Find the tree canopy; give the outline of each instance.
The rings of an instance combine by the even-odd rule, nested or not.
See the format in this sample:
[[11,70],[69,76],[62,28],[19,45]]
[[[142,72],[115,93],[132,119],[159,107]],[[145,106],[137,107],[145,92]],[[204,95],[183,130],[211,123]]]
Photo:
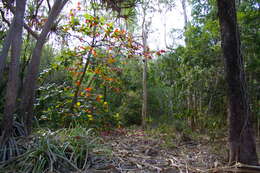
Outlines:
[[[147,134],[160,141],[162,148],[151,147],[140,152],[153,158],[153,151],[163,151],[164,147],[172,153],[174,148],[181,148],[182,144],[188,147],[192,140],[197,146],[205,142],[213,149],[220,141],[228,144],[226,148],[222,146],[217,155],[223,158],[204,166],[194,166],[193,171],[203,170],[228,164],[230,170],[240,162],[239,169],[257,169],[259,149],[255,146],[260,134],[260,89],[259,85],[260,67],[260,26],[259,19],[260,3],[255,0],[231,1],[219,0],[128,0],[81,0],[77,1],[61,0],[1,0],[0,5],[0,118],[1,122],[0,135],[0,172],[12,168],[11,172],[23,171],[35,173],[51,171],[64,172],[82,171],[94,168],[89,161],[100,154],[105,158],[109,155],[104,144],[107,136],[111,137],[108,143],[112,145],[115,135],[122,143],[125,139],[134,140],[139,144],[151,146],[144,141]],[[130,168],[137,172],[147,169],[164,170],[153,162]],[[175,166],[175,161],[168,161],[171,166],[181,171],[185,169],[181,161]],[[183,23],[183,29],[175,28],[166,28],[175,22]],[[159,42],[154,40],[155,29],[159,25],[160,30]],[[166,15],[180,10],[180,18]],[[153,19],[159,15],[166,20],[157,22]],[[120,166],[111,165],[120,172]],[[192,172],[192,167],[185,170]],[[256,166],[248,167],[243,164]],[[60,166],[64,162],[65,167]]]

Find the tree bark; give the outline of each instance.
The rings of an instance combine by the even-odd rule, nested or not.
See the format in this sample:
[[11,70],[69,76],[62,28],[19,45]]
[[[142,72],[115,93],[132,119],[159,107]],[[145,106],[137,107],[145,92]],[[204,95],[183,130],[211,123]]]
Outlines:
[[[4,109],[4,113],[1,128],[2,128],[1,133],[2,131],[1,138],[1,144],[4,144],[6,140],[10,137],[12,132],[13,118],[14,118],[13,114],[15,110],[16,104],[16,100],[18,87],[19,75],[19,61],[21,52],[22,42],[22,37],[24,18],[26,2],[26,0],[17,0],[16,3],[16,8],[13,25],[10,29],[9,33],[11,33],[12,34],[7,37],[11,37],[6,39],[9,40],[7,44],[11,44],[11,62],[9,72],[7,87],[6,96],[6,100]],[[8,52],[8,48],[6,53],[5,51],[5,55],[7,56]],[[12,39],[11,41],[8,39]]]
[[145,128],[146,128],[147,122],[147,61],[146,57],[144,57],[143,62],[144,63],[143,66],[143,97],[142,112],[142,127]]
[[258,160],[256,152],[256,146],[255,139],[252,122],[252,117],[247,92],[244,69],[243,68],[243,59],[240,50],[240,37],[238,29],[235,4],[235,0],[217,0],[218,12],[220,24],[221,34],[221,41],[225,66],[226,77],[227,85],[229,108],[229,146],[230,152],[229,159],[230,157],[229,163],[234,164],[235,162],[239,162],[247,164],[256,165],[258,164]]
[[36,83],[39,71],[40,61],[41,57],[42,49],[45,43],[47,37],[50,31],[52,26],[63,8],[68,1],[69,0],[56,0],[53,6],[47,21],[44,26],[37,40],[35,48],[34,48],[32,56],[31,61],[28,67],[28,71],[26,76],[23,90],[22,95],[22,99],[20,107],[21,116],[22,116],[24,123],[26,127],[26,132],[28,136],[31,132],[32,128],[33,110],[34,98],[36,86]]
[[146,54],[147,56],[147,43],[149,28],[151,24],[151,20],[149,21],[147,21],[147,17],[146,13],[149,2],[147,2],[143,7],[143,14],[142,29],[142,33],[143,51],[144,56],[143,59],[143,79],[142,83],[143,87],[143,94],[142,111],[142,128],[146,128],[147,124],[147,59],[148,61]]
[[14,33],[15,28],[14,28],[13,24],[14,26],[14,20],[13,20],[11,25],[10,26],[9,30],[3,44],[3,46],[0,56],[0,81],[2,81],[3,77],[4,68],[6,63],[6,60],[8,56],[9,51],[11,44],[12,37]]
[[187,12],[186,5],[186,0],[181,0],[182,7],[183,11],[184,19],[184,28],[186,29],[188,22]]
[[[26,23],[23,23],[23,26],[27,31],[29,33],[36,39],[38,39],[38,34],[31,29]],[[15,8],[13,6],[11,1],[6,0],[2,0],[3,2],[10,11],[14,14],[15,12]]]

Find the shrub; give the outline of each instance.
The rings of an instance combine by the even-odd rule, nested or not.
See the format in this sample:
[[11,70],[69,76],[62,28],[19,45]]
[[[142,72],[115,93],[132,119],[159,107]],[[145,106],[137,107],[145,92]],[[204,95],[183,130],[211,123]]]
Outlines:
[[65,172],[80,171],[85,169],[89,166],[90,158],[91,154],[100,155],[100,154],[107,155],[109,154],[101,139],[95,136],[92,130],[81,127],[76,128],[64,129],[53,132],[51,130],[39,132],[33,139],[30,145],[27,146],[27,150],[25,153],[18,156],[10,160],[5,162],[1,162],[0,167],[0,172],[2,171],[6,173],[6,170],[10,170],[10,172],[23,173],[29,173],[52,172]]

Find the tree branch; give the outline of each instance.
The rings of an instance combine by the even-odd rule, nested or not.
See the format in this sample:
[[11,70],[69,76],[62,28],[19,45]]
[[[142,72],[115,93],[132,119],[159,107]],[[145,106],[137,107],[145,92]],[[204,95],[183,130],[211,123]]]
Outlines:
[[49,0],[47,0],[47,4],[48,4],[49,11],[51,11],[51,6]]
[[[39,38],[38,34],[34,31],[25,23],[24,22],[24,27],[28,32],[29,33],[36,39],[38,40]],[[10,11],[14,14],[15,12],[15,8],[11,5],[12,4],[7,1],[6,3],[6,0],[2,0]]]
[[7,24],[9,28],[11,24],[5,17],[4,12],[1,8],[0,11],[2,18],[5,23],[7,23]]
[[39,35],[34,31],[26,24],[24,22],[24,27],[27,31],[29,33],[37,40],[39,39]]

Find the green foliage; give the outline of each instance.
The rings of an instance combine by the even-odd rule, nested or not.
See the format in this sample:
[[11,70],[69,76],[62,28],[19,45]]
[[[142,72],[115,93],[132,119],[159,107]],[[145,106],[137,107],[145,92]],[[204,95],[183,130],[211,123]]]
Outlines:
[[[149,82],[151,86],[149,94],[150,99],[148,101],[151,117],[157,122],[167,122],[182,121],[185,125],[182,130],[190,129],[195,130],[202,131],[210,126],[214,129],[219,128],[223,123],[221,120],[225,112],[225,104],[223,104],[224,87],[223,82],[223,66],[221,59],[219,28],[218,22],[216,14],[216,9],[213,2],[209,1],[192,1],[193,11],[193,21],[188,25],[184,34],[186,45],[177,47],[172,53],[165,54],[152,63],[150,63],[149,74]],[[206,132],[213,131],[208,129]]]
[[238,15],[238,21],[240,25],[241,37],[241,43],[243,56],[245,60],[245,65],[246,73],[248,77],[248,86],[251,99],[252,107],[252,111],[255,116],[259,118],[260,116],[260,110],[259,106],[260,94],[259,82],[260,70],[260,34],[259,28],[260,24],[259,19],[260,15],[259,10],[259,2],[258,2],[251,0],[242,1],[239,7],[237,17]]
[[[89,6],[83,8],[79,2],[76,9],[71,9],[68,15],[58,26],[60,33],[64,34],[62,50],[50,45],[44,46],[38,82],[39,86],[36,93],[35,113],[37,121],[40,126],[55,129],[80,126],[93,128],[99,130],[108,130],[121,126],[141,125],[142,93],[142,63],[138,58],[143,57],[142,46],[135,38],[135,34],[127,31],[135,31],[139,26],[133,25],[137,20],[137,10],[135,6],[137,1],[120,1],[122,6],[130,3],[131,8],[119,9],[108,15],[102,14],[112,12],[102,10],[104,6],[92,1]],[[158,58],[148,61],[148,120],[152,126],[159,126],[162,133],[172,133],[168,140],[170,145],[172,137],[176,137],[174,133],[184,132],[191,135],[191,131],[207,133],[213,138],[223,134],[226,126],[227,105],[225,94],[224,65],[222,61],[219,27],[216,4],[215,0],[190,0],[192,11],[192,21],[185,27],[184,37],[185,44],[170,51],[157,51]],[[260,67],[259,3],[252,0],[244,0],[238,7],[238,21],[240,26],[242,50],[245,62],[249,92],[251,99],[253,114],[260,117],[259,101],[260,95],[259,81]],[[20,81],[23,81],[35,42],[29,34],[24,40],[21,63]],[[48,10],[40,7],[39,21],[32,20],[38,2],[30,1],[28,6],[27,23],[36,30],[40,29]],[[35,146],[51,148],[49,153],[57,153],[64,157],[68,156],[58,152],[66,149],[62,146],[57,147],[59,141],[50,135],[46,137],[41,137]],[[36,162],[36,156],[40,158],[37,162],[37,167],[29,169],[36,171],[45,169],[47,163],[53,162],[53,156],[39,151],[31,158],[30,162]],[[4,98],[3,94],[6,86],[5,78],[0,87],[0,114],[3,113]],[[83,152],[73,163],[76,167],[83,164],[78,162],[84,160],[84,152],[81,149],[72,148],[76,152]],[[158,1],[163,8],[168,4],[171,8],[174,4],[172,0]],[[0,38],[4,37],[6,33],[6,28],[0,28]],[[115,8],[110,1],[105,1],[108,9]],[[115,22],[115,16],[120,18],[120,24]],[[128,30],[122,30],[124,21]],[[74,146],[77,140],[68,142]],[[67,167],[74,167],[65,161]],[[11,140],[10,146],[16,145]],[[54,145],[46,145],[47,141]],[[0,40],[0,47],[2,47],[2,40]],[[4,78],[8,77],[6,72]],[[18,150],[13,150],[16,154]],[[151,55],[152,50],[147,57]],[[2,159],[6,156],[2,155]]]
[[90,164],[89,156],[94,154],[97,155],[109,155],[109,150],[107,150],[103,144],[101,139],[95,136],[92,130],[83,128],[79,126],[77,128],[73,128],[60,130],[52,132],[48,130],[46,131],[39,131],[35,137],[33,142],[29,144],[23,145],[26,146],[26,152],[25,152],[17,157],[12,158],[13,161],[1,162],[0,168],[0,172],[8,170],[11,172],[24,173],[54,172],[67,172],[78,171],[87,169]]
[[[37,105],[38,115],[40,123],[47,123],[53,127],[57,127],[81,124],[88,127],[92,127],[98,129],[118,127],[121,123],[120,113],[110,109],[110,102],[107,98],[115,93],[120,93],[121,82],[118,77],[121,73],[120,66],[127,57],[135,54],[139,49],[138,44],[133,40],[132,36],[127,34],[126,31],[115,28],[113,23],[109,23],[105,18],[94,16],[90,14],[78,15],[75,9],[70,11],[70,19],[67,25],[62,26],[65,32],[75,32],[80,35],[77,39],[83,44],[79,47],[64,51],[52,61],[48,69],[43,70],[40,76],[40,80],[46,83],[39,88],[38,92],[39,96]],[[88,45],[87,39],[92,39],[92,43]],[[60,83],[64,78],[67,82]],[[99,45],[104,43],[105,47]],[[63,74],[60,74],[61,70]]]
[[141,110],[142,104],[141,106],[140,96],[138,93],[131,91],[127,93],[125,97],[122,101],[120,108],[119,106],[119,111],[123,116],[123,123],[128,126],[131,125],[141,125]]
[[71,101],[71,99],[68,94],[72,94],[72,93],[64,91],[66,87],[66,83],[63,84],[65,85],[50,84],[46,84],[46,85],[39,88],[38,91],[39,96],[37,99],[36,108],[38,111],[38,115],[37,117],[40,123],[48,124],[50,128],[51,127],[53,128],[61,127],[64,123],[64,122],[62,114],[64,111],[67,112],[65,109]]
[[76,105],[73,110],[73,114],[69,109],[72,101],[73,91],[74,90],[70,90],[67,84],[63,83],[63,85],[49,84],[44,87],[40,87],[38,91],[40,95],[37,102],[36,107],[38,111],[38,119],[40,124],[50,126],[48,127],[57,128],[65,126],[76,126],[79,124],[86,127],[92,127],[97,129],[110,128],[118,126],[121,122],[120,116],[116,113],[110,112],[109,109],[109,103],[103,100],[103,96],[95,94],[91,96],[86,97],[85,94],[79,97]]
[[25,147],[18,142],[17,141],[16,139],[22,136],[25,136],[25,132],[24,129],[23,124],[20,123],[16,121],[14,121],[13,126],[13,131],[11,137],[8,139],[3,143],[3,141],[1,141],[0,150],[0,162],[4,162],[14,157],[18,156],[26,151]]

